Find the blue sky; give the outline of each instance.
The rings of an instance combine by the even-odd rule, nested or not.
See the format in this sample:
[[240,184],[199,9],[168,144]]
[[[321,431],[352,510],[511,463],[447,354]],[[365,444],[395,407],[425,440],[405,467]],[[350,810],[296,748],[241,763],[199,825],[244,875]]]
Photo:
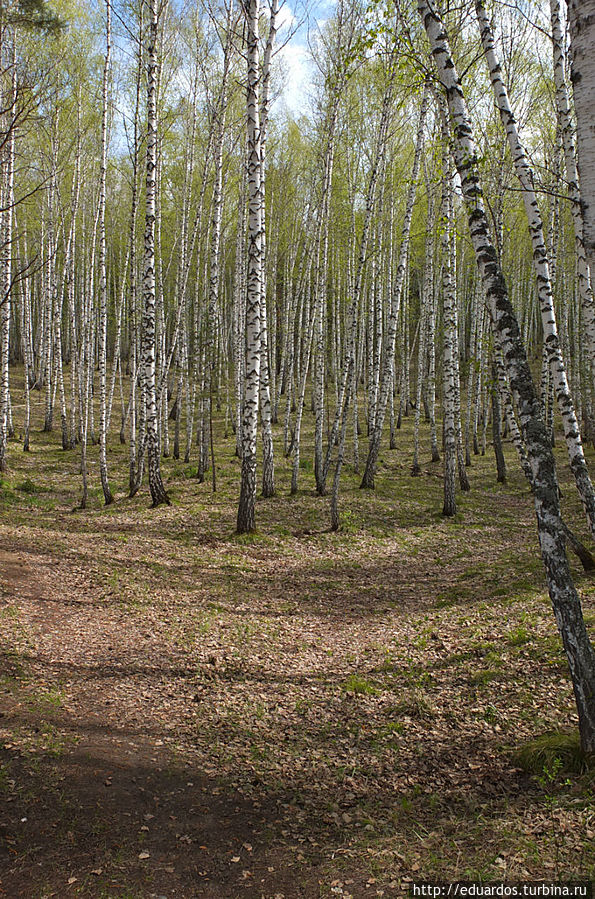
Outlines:
[[[279,16],[281,25],[278,35],[278,45],[285,45],[279,50],[286,73],[286,85],[281,100],[284,101],[291,113],[297,115],[308,112],[308,98],[312,83],[314,69],[309,50],[309,43],[317,30],[333,15],[336,5],[335,0],[311,0],[305,3],[298,0],[286,0],[281,9]],[[288,34],[292,36],[287,42]]]

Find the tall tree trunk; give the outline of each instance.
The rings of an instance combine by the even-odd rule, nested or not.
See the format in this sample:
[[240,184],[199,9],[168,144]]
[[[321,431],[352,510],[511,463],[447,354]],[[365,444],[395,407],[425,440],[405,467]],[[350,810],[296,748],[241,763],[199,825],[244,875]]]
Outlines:
[[443,515],[452,518],[456,513],[456,452],[457,448],[455,384],[456,370],[454,357],[458,352],[458,344],[455,289],[452,267],[452,246],[451,242],[452,220],[452,190],[448,140],[448,134],[443,139],[441,221],[440,225],[442,260],[443,336],[443,398],[444,420],[444,492]]
[[157,399],[156,390],[156,268],[155,245],[157,148],[157,55],[158,23],[157,0],[149,0],[147,87],[147,139],[146,162],[146,201],[143,292],[144,298],[143,333],[143,354],[146,406],[146,437],[149,484],[153,507],[170,502],[162,481],[160,467]]
[[459,77],[452,57],[444,24],[428,0],[418,0],[418,10],[428,37],[435,65],[447,97],[454,140],[454,154],[468,215],[471,239],[494,327],[499,335],[513,395],[518,409],[527,451],[533,474],[534,495],[538,532],[551,601],[568,660],[578,712],[582,749],[587,752],[595,752],[595,654],[586,630],[579,597],[573,583],[565,551],[565,535],[560,516],[559,495],[554,459],[540,411],[539,404],[518,325],[489,231],[478,172],[477,157],[471,122]]
[[246,315],[245,376],[243,403],[241,484],[237,520],[237,533],[253,532],[255,526],[256,462],[256,449],[258,422],[261,358],[261,299],[262,277],[262,212],[260,146],[259,71],[258,25],[259,21],[259,0],[243,0],[247,31],[247,60],[248,64],[247,97],[248,191],[248,257]]
[[491,27],[481,0],[476,0],[476,10],[484,51],[488,65],[496,103],[506,132],[517,175],[521,185],[530,232],[544,338],[544,351],[547,355],[547,364],[554,382],[557,401],[563,424],[570,464],[592,535],[595,536],[595,492],[588,472],[580,433],[561,352],[555,314],[549,261],[545,243],[543,224],[533,184],[533,175],[523,146],[519,137],[515,118],[509,103],[508,94],[501,75],[501,68],[496,55]]
[[502,446],[501,423],[501,413],[500,402],[497,367],[495,361],[492,364],[492,380],[491,389],[492,411],[492,425],[493,443],[497,469],[497,481],[500,483],[506,483],[506,465]]
[[99,200],[99,412],[100,416],[99,431],[99,462],[101,482],[106,506],[113,501],[108,479],[107,460],[107,413],[106,390],[107,360],[107,271],[106,262],[107,252],[106,229],[106,182],[107,176],[109,80],[111,56],[111,0],[106,0],[106,48],[102,87],[101,155]]
[[271,384],[269,365],[269,348],[267,310],[266,244],[265,191],[266,165],[266,147],[268,131],[270,67],[277,29],[278,0],[271,0],[270,7],[268,38],[263,55],[262,72],[262,87],[260,101],[260,156],[261,178],[261,216],[262,256],[260,300],[261,304],[261,337],[260,403],[262,426],[263,454],[262,494],[265,498],[274,496],[275,492],[273,439],[272,427]]
[[380,382],[374,429],[370,438],[367,460],[361,484],[361,488],[373,488],[388,400],[389,391],[393,384],[395,348],[401,301],[406,274],[411,224],[417,188],[417,182],[420,169],[425,122],[429,101],[429,93],[427,85],[424,90],[419,117],[410,185],[407,195],[404,219],[402,229],[400,254],[386,327],[383,364]]
[[595,312],[590,273],[584,246],[584,224],[579,183],[573,125],[571,117],[566,72],[564,39],[560,18],[560,0],[550,0],[550,10],[552,34],[553,58],[556,108],[565,161],[566,179],[574,231],[579,294],[583,316],[584,328],[588,350],[589,365],[592,382],[595,382]]
[[[2,305],[0,309],[0,356],[1,360],[0,383],[0,473],[7,469],[6,451],[9,433],[10,395],[9,365],[10,349],[11,296],[12,282],[14,175],[16,113],[14,106],[16,102],[16,49],[14,33],[9,33],[7,42],[12,73],[10,90],[7,99],[7,110],[4,114],[8,121],[8,136],[7,145],[3,150],[6,154],[2,171],[3,181],[2,187],[3,209],[1,219],[0,236],[2,247],[0,262],[1,266],[1,279]],[[0,42],[0,49],[4,49]]]
[[[584,247],[591,272],[595,271],[595,135],[593,131],[593,123],[595,119],[595,55],[592,50],[595,45],[595,0],[568,0],[568,16],[571,40],[571,74],[577,122],[578,174],[580,178],[580,194],[584,228]],[[570,181],[570,172],[566,172]]]

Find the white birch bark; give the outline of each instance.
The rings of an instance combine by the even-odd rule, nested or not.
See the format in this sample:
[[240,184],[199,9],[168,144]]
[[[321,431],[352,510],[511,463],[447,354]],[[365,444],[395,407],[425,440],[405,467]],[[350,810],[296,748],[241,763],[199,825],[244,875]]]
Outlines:
[[70,335],[70,403],[69,438],[69,448],[74,449],[80,436],[80,426],[77,430],[77,403],[78,369],[80,349],[79,342],[79,329],[77,325],[76,300],[76,272],[77,232],[76,224],[80,198],[81,176],[81,120],[80,89],[77,98],[77,136],[73,180],[73,192],[71,208],[71,230],[69,238],[70,251],[65,262],[65,279],[68,307]]
[[389,391],[393,383],[395,347],[403,287],[406,274],[410,232],[421,161],[425,122],[429,101],[429,92],[426,86],[423,96],[418,123],[410,184],[407,195],[404,219],[401,234],[401,243],[399,261],[392,291],[391,304],[387,320],[383,362],[379,390],[374,429],[370,438],[367,460],[361,484],[362,488],[373,488],[388,400]]
[[246,180],[244,175],[241,180],[238,202],[238,222],[236,236],[233,295],[233,340],[234,362],[235,412],[236,456],[241,459],[242,451],[243,392],[245,361],[245,296],[246,292],[244,254],[245,256],[246,208]]
[[[208,423],[204,414],[202,419],[204,428],[208,431],[202,442],[203,449],[213,444],[211,407],[215,376],[215,368],[217,356],[214,336],[217,332],[220,313],[220,265],[223,206],[223,150],[227,101],[228,76],[231,62],[233,32],[232,28],[233,4],[230,0],[227,9],[223,55],[223,69],[220,89],[213,112],[214,146],[214,172],[210,239],[208,312],[207,327],[210,337],[207,342],[206,365],[204,385],[203,409],[209,409]],[[203,478],[206,458],[203,452],[202,462],[198,462]],[[213,462],[212,474],[215,487],[215,467]],[[176,336],[179,326],[178,321],[176,327]],[[183,290],[182,299],[186,296]]]
[[157,0],[148,0],[149,20],[148,25],[147,62],[147,127],[146,150],[146,196],[143,291],[144,300],[143,321],[143,353],[146,411],[146,441],[149,484],[153,506],[170,502],[162,481],[160,469],[157,402],[156,387],[156,267],[155,244],[156,207],[157,139],[157,79],[158,59],[157,55],[158,23]]
[[130,251],[130,245],[128,245],[125,259],[122,270],[122,274],[116,311],[116,330],[112,363],[112,368],[109,388],[107,392],[106,427],[106,432],[109,430],[112,412],[115,388],[118,372],[121,376],[122,327],[127,281],[127,272],[129,267]]
[[555,90],[555,98],[559,129],[562,140],[566,172],[566,179],[572,217],[576,252],[579,297],[581,304],[592,380],[595,382],[595,311],[589,267],[587,263],[584,242],[584,226],[574,138],[574,130],[571,118],[569,97],[566,76],[566,56],[560,14],[560,0],[550,0],[550,11],[552,30],[553,59]]
[[253,532],[255,526],[256,464],[256,449],[258,422],[261,357],[261,299],[262,277],[262,211],[260,145],[259,68],[258,28],[259,18],[259,0],[243,0],[247,34],[247,61],[248,65],[247,94],[248,197],[248,263],[247,276],[245,378],[243,402],[241,480],[237,520],[237,533]]
[[130,369],[129,418],[130,422],[129,437],[129,466],[128,489],[130,499],[135,495],[140,486],[137,482],[137,409],[140,345],[139,322],[141,318],[137,285],[137,254],[136,231],[138,208],[139,176],[139,122],[142,67],[142,15],[143,9],[141,5],[139,20],[139,37],[137,49],[137,57],[132,145],[131,150],[131,207],[129,225],[129,245],[130,249],[129,266],[129,333],[130,355],[129,365]]
[[28,279],[25,279],[21,289],[23,317],[22,342],[25,361],[24,383],[25,403],[24,431],[23,436],[23,451],[30,452],[30,429],[31,413],[30,390],[31,385],[27,361],[27,352],[26,345],[28,338],[28,331],[30,327],[30,289]]
[[109,505],[113,500],[108,478],[107,459],[107,413],[106,390],[107,360],[107,273],[106,202],[107,159],[108,149],[108,118],[109,84],[111,57],[111,0],[106,0],[106,48],[102,84],[101,158],[99,194],[99,417],[99,461],[100,475],[105,504]]
[[498,483],[506,483],[507,476],[505,459],[503,451],[501,425],[502,427],[502,415],[500,401],[500,395],[497,370],[495,362],[492,360],[492,376],[490,392],[491,394],[492,418],[492,439],[496,463]]
[[[452,341],[453,389],[454,415],[456,434],[456,449],[457,467],[460,487],[463,492],[470,491],[470,485],[465,466],[463,442],[461,412],[461,391],[459,358],[461,341],[459,327],[459,316],[458,312],[459,300],[457,270],[456,231],[453,226],[450,230],[451,246],[451,256],[453,272],[452,278],[454,293],[454,302],[453,309],[454,321]],[[450,198],[451,207],[450,212],[450,219],[454,219],[452,206],[453,202],[453,194],[451,191]]]
[[[568,0],[568,17],[571,40],[571,75],[577,124],[578,175],[580,179],[580,204],[584,225],[583,241],[587,260],[592,273],[595,268],[595,130],[593,126],[595,119],[595,57],[593,50],[595,43],[595,0]],[[567,170],[567,175],[570,181],[570,174]]]
[[267,311],[266,244],[266,219],[265,190],[266,168],[266,150],[268,131],[270,80],[270,70],[277,29],[278,0],[271,0],[269,8],[269,31],[263,55],[260,103],[260,155],[261,177],[261,215],[262,257],[260,299],[261,303],[261,335],[260,406],[261,412],[263,451],[262,494],[265,498],[275,496],[273,433],[272,428],[271,382],[269,367],[269,349]]
[[[1,266],[2,292],[0,314],[0,355],[1,359],[0,382],[0,472],[6,471],[7,467],[6,451],[8,438],[10,431],[10,383],[9,368],[12,273],[13,239],[14,168],[15,156],[15,123],[8,121],[9,131],[6,150],[5,170],[3,176],[2,192],[4,209],[1,222],[0,235],[2,241]],[[16,49],[14,33],[7,34],[12,67],[12,73],[7,116],[9,120],[14,115],[13,106],[16,101]]]
[[456,514],[456,452],[457,448],[455,383],[456,371],[454,357],[458,350],[456,307],[456,299],[452,266],[451,230],[452,226],[452,191],[448,142],[447,136],[443,143],[443,161],[440,242],[441,247],[443,318],[443,404],[444,426],[444,492],[443,515],[450,518]]
[[[440,461],[438,446],[436,422],[436,348],[435,344],[436,324],[436,311],[437,305],[434,278],[434,241],[435,219],[435,201],[432,193],[428,207],[428,235],[426,246],[424,281],[424,298],[427,304],[427,348],[428,362],[427,397],[430,432],[431,461],[435,463]],[[426,186],[429,193],[433,188],[426,174]],[[391,389],[391,403],[392,401],[392,387]]]
[[455,146],[455,160],[467,209],[471,239],[494,327],[499,336],[532,470],[538,533],[551,601],[570,667],[578,713],[582,747],[585,752],[595,752],[595,654],[586,630],[579,597],[573,583],[565,552],[564,534],[560,514],[558,487],[554,461],[517,322],[489,232],[479,177],[473,131],[464,95],[443,23],[429,0],[418,0],[418,10],[428,37],[435,66],[447,97]]
[[[304,410],[307,379],[314,335],[314,312],[310,309],[311,301],[307,287],[302,303],[301,327],[297,328],[298,357],[299,359],[299,350],[300,336],[304,334],[304,357],[296,379],[299,385],[299,389],[297,397],[293,438],[292,442],[293,446],[292,473],[291,486],[290,490],[292,495],[296,493],[298,488],[298,482],[300,455],[301,424]],[[290,398],[288,394],[288,411],[290,406]]]
[[45,230],[45,248],[46,256],[44,268],[44,319],[43,323],[44,363],[42,370],[42,383],[45,389],[44,432],[50,433],[53,428],[53,353],[54,343],[52,338],[54,330],[53,326],[56,297],[55,284],[55,261],[57,240],[55,233],[55,204],[56,182],[55,161],[52,159],[48,191],[48,211],[47,226]]
[[[316,262],[314,312],[314,390],[315,432],[314,461],[316,488],[319,495],[326,495],[326,475],[324,468],[323,438],[325,407],[325,339],[324,316],[326,308],[329,230],[328,221],[334,159],[334,145],[339,95],[335,93],[331,100],[331,111],[325,156],[322,192],[322,203],[318,225],[316,246],[314,251]],[[329,451],[336,436],[336,429],[329,447]]]
[[[415,414],[414,419],[414,445],[413,460],[411,472],[412,476],[418,476],[421,472],[419,461],[421,412],[422,404],[422,388],[425,372],[426,340],[428,321],[428,305],[430,300],[429,295],[431,288],[428,283],[427,265],[420,299],[420,336],[418,347]],[[428,227],[427,240],[430,244],[430,253],[432,242],[432,231]],[[431,210],[428,210],[428,222],[432,219]],[[427,258],[427,247],[426,249],[426,260]]]
[[544,338],[544,347],[554,384],[558,406],[563,424],[570,464],[591,532],[595,537],[595,493],[587,468],[578,422],[574,408],[561,351],[554,307],[550,267],[545,241],[543,224],[533,184],[533,174],[517,130],[516,122],[501,73],[501,68],[497,57],[490,23],[481,0],[476,0],[476,11],[495,99],[507,137],[517,176],[521,185],[524,203],[529,225]]
[[465,464],[467,467],[471,466],[471,425],[473,417],[473,401],[475,393],[475,382],[477,371],[477,349],[479,325],[479,291],[474,289],[471,303],[470,316],[471,316],[470,327],[470,347],[467,382],[467,407],[466,412],[464,445],[465,451]]

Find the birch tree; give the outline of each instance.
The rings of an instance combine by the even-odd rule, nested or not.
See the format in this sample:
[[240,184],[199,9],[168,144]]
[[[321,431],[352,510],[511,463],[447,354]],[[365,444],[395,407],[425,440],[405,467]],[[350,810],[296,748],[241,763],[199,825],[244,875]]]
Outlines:
[[569,665],[578,713],[582,748],[586,752],[595,752],[595,654],[585,627],[580,600],[572,579],[565,551],[565,537],[560,515],[559,494],[554,460],[515,314],[510,301],[506,284],[489,231],[478,171],[473,130],[463,90],[452,55],[444,23],[428,0],[418,0],[418,10],[426,32],[439,79],[446,94],[455,149],[454,154],[467,210],[470,234],[494,329],[498,333],[514,398],[517,406],[528,457],[532,469],[538,533],[551,601]]
[[481,0],[476,0],[476,11],[495,99],[508,140],[516,172],[520,182],[530,231],[544,338],[544,349],[551,374],[554,380],[557,400],[563,424],[570,464],[585,511],[591,532],[595,537],[595,492],[588,472],[578,423],[562,356],[554,306],[550,266],[545,241],[543,224],[533,184],[534,179],[525,150],[519,136],[515,117],[511,108],[499,61],[497,57],[490,23]]
[[443,401],[444,423],[444,492],[443,515],[447,517],[455,516],[457,510],[455,492],[456,488],[457,445],[455,394],[456,388],[455,384],[456,372],[454,357],[458,352],[458,341],[456,311],[456,299],[452,266],[452,245],[451,241],[452,223],[452,190],[449,154],[448,133],[443,138],[441,225],[441,251],[443,316]]
[[561,135],[564,155],[567,188],[569,196],[575,242],[577,267],[578,287],[583,316],[584,328],[589,356],[589,364],[592,382],[595,383],[595,310],[591,282],[591,275],[587,261],[584,242],[584,222],[574,136],[574,128],[570,111],[570,101],[567,83],[566,68],[566,56],[560,11],[560,0],[550,0],[550,11],[552,30],[553,68],[555,88],[555,100],[559,131]]
[[[99,199],[99,404],[100,422],[99,426],[100,468],[100,475],[105,504],[109,505],[113,500],[108,480],[107,457],[107,408],[106,385],[107,363],[107,264],[106,211],[106,191],[108,144],[108,120],[109,86],[111,55],[111,0],[106,0],[106,46],[102,85],[101,154]],[[60,354],[61,348],[57,348]]]
[[388,400],[394,377],[394,358],[401,299],[406,273],[411,225],[421,163],[425,123],[429,102],[429,91],[426,85],[422,99],[417,128],[414,156],[406,202],[404,219],[401,232],[401,243],[399,261],[392,293],[386,331],[382,369],[374,427],[370,437],[367,460],[361,484],[362,488],[373,488]]
[[259,404],[261,353],[261,341],[262,237],[262,213],[260,141],[260,105],[259,101],[260,59],[258,39],[259,0],[242,0],[246,26],[247,72],[246,106],[248,169],[248,257],[246,311],[245,375],[243,402],[241,478],[237,523],[237,533],[253,532],[255,526],[256,462],[256,450]]
[[143,342],[144,386],[146,409],[146,445],[150,491],[154,507],[164,503],[169,505],[170,501],[161,477],[160,464],[156,380],[156,265],[155,242],[156,203],[157,141],[157,87],[159,15],[165,9],[162,0],[148,0],[147,57],[147,126],[146,149],[146,196],[143,291],[144,304],[143,317]]
[[578,170],[580,181],[581,208],[584,222],[584,247],[591,272],[595,271],[595,136],[593,132],[592,124],[595,119],[595,61],[593,50],[595,43],[595,0],[568,0],[568,16],[571,39],[571,77],[577,122]]
[[[263,451],[262,494],[265,498],[274,496],[275,492],[273,438],[272,427],[271,382],[269,368],[269,346],[267,312],[266,243],[266,208],[265,199],[266,157],[270,96],[271,63],[277,31],[278,0],[271,0],[269,7],[269,26],[268,35],[263,55],[260,100],[260,138],[261,218],[262,254],[260,298],[261,308],[261,336],[260,406],[261,410]],[[273,367],[275,362],[272,357]]]

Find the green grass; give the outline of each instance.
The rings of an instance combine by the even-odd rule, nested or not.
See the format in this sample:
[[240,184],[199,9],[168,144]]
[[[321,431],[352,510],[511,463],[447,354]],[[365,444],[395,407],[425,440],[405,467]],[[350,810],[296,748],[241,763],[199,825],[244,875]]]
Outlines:
[[587,758],[581,750],[578,731],[555,731],[551,733],[543,734],[525,743],[514,751],[512,757],[514,763],[528,773],[536,775],[548,781],[555,775],[580,774],[595,764],[595,757]]
[[424,693],[418,690],[409,690],[391,709],[391,714],[398,718],[405,716],[420,720],[431,719],[435,711],[433,705],[429,702]]
[[52,488],[35,483],[31,478],[27,478],[16,486],[16,490],[29,495],[33,495],[47,492]]
[[380,690],[366,679],[356,674],[351,674],[341,685],[342,692],[360,695],[378,695]]

